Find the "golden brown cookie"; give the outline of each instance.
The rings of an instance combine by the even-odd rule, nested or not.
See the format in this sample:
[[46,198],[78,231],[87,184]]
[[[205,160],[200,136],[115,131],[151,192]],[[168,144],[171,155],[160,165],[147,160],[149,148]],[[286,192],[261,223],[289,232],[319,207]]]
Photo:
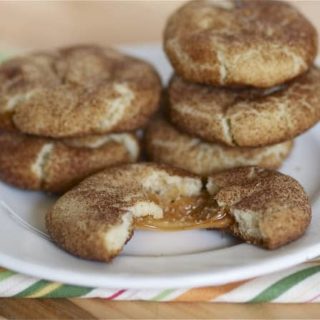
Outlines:
[[80,136],[129,131],[143,126],[158,107],[161,88],[160,79],[154,68],[146,62],[135,58],[124,55],[112,49],[95,46],[76,46],[48,52],[35,53],[9,60],[0,65],[0,125],[4,124],[4,129],[15,128],[25,133],[56,138]]
[[277,169],[287,157],[292,149],[293,145],[293,141],[289,141],[282,143],[265,147],[255,148],[248,148],[230,147],[214,143],[208,143],[197,138],[181,132],[176,129],[167,121],[163,119],[157,119],[149,124],[145,136],[145,148],[149,159],[154,162],[163,163],[184,169],[195,174],[203,176],[207,176],[213,173],[236,167],[255,165],[266,168]]
[[286,2],[267,0],[198,0],[189,2],[174,13],[168,20],[164,35],[164,48],[177,74],[192,82],[215,85],[247,85],[266,88],[283,83],[307,71],[316,57],[318,40],[316,31],[312,24],[296,9]]
[[182,130],[205,140],[213,142],[219,142],[230,146],[255,147],[269,145],[290,140],[307,130],[319,121],[320,117],[320,70],[314,66],[308,73],[285,85],[268,89],[231,89],[199,85],[187,82],[176,76],[172,80],[169,87],[170,105],[170,117],[172,122]]
[[140,150],[137,138],[132,134],[127,133],[119,134],[114,134],[75,139],[55,140],[30,136],[19,134],[10,134],[2,133],[0,136],[0,179],[20,188],[35,190],[40,190],[60,193],[66,191],[89,175],[107,167],[112,165],[131,162],[135,162],[138,158]]
[[[135,220],[148,216],[158,219],[162,218],[164,214],[164,203],[168,204],[179,196],[196,196],[200,194],[202,187],[201,179],[189,173],[177,169],[155,164],[135,164],[116,167],[101,172],[86,179],[59,199],[47,215],[46,220],[47,229],[51,237],[60,247],[73,254],[83,258],[104,261],[109,261],[115,256],[119,254],[125,244],[131,237],[133,233]],[[162,199],[162,205],[157,199]]]
[[215,174],[208,178],[207,189],[210,194],[214,194],[214,197],[220,207],[229,208],[229,213],[234,219],[234,223],[230,225],[229,230],[233,235],[247,242],[261,246],[270,249],[275,249],[300,237],[306,230],[311,220],[311,209],[308,198],[301,185],[293,178],[275,171],[253,167],[245,167],[228,170],[224,172]]
[[193,222],[194,228],[203,227],[205,223],[224,221],[224,227],[236,236],[245,241],[273,249],[300,237],[309,225],[311,212],[307,197],[302,187],[293,178],[274,171],[256,167],[238,168],[211,176],[205,184],[198,177],[183,170],[168,166],[150,163],[140,163],[109,168],[86,179],[59,199],[46,216],[46,226],[51,237],[58,246],[71,253],[82,258],[103,261],[109,261],[121,252],[126,242],[130,240],[135,228],[145,224],[152,229],[153,225],[157,228],[172,224],[177,225],[183,230],[185,225],[190,226]]

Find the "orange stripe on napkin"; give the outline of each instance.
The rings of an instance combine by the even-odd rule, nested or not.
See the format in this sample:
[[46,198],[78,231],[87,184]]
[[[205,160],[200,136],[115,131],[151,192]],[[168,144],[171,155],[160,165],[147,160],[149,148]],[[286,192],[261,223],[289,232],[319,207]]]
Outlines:
[[195,288],[189,290],[174,299],[174,301],[208,301],[218,297],[219,296],[227,293],[247,282],[249,281],[247,280],[245,281],[241,281],[224,285],[220,286],[213,287]]

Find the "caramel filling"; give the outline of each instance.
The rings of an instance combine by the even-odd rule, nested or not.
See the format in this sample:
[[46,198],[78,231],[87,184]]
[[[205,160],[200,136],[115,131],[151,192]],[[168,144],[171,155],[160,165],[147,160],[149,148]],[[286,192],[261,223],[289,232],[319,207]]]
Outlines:
[[170,231],[185,230],[205,228],[212,228],[219,229],[228,227],[232,223],[232,219],[226,208],[219,207],[213,197],[205,193],[204,193],[199,196],[189,197],[185,197],[181,196],[167,204],[162,203],[155,195],[150,195],[149,199],[165,208],[163,218],[159,219],[155,219],[150,216],[140,217],[135,220],[135,227],[138,229],[154,229]]

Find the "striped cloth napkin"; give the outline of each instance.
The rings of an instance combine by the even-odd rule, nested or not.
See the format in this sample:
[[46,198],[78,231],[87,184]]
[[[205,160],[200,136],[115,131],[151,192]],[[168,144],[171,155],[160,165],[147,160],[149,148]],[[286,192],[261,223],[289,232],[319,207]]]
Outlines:
[[16,273],[12,271],[0,268],[0,297],[46,298],[103,298],[109,300],[134,300],[157,301],[196,301],[242,303],[272,302],[279,303],[307,303],[320,302],[320,260],[316,260],[283,271],[244,281],[217,286],[199,288],[177,289],[152,289],[115,289],[83,287],[57,283],[39,279]]

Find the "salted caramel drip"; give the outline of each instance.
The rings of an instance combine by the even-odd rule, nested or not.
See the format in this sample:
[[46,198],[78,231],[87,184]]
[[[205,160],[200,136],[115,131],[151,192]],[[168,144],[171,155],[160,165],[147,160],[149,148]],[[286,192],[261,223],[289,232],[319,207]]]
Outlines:
[[228,227],[232,222],[232,218],[228,215],[228,211],[226,208],[222,208],[218,206],[215,200],[206,193],[204,193],[199,196],[191,197],[183,197],[181,196],[167,204],[163,206],[163,203],[154,195],[150,195],[150,200],[164,207],[164,216],[160,219],[155,219],[150,216],[141,217],[135,220],[135,225],[136,229],[146,229],[159,230],[172,231],[196,229],[207,228],[212,228],[219,229]]

